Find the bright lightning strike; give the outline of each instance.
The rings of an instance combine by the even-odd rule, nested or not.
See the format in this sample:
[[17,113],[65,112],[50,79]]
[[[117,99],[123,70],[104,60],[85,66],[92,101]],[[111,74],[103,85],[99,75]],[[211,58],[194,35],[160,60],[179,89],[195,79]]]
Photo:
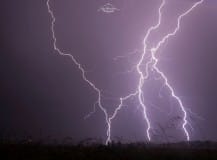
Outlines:
[[146,54],[147,48],[147,40],[149,36],[152,31],[157,29],[160,26],[161,22],[161,18],[162,16],[161,11],[163,7],[165,4],[165,0],[162,0],[162,2],[158,10],[159,18],[158,17],[158,22],[155,26],[151,26],[148,30],[144,38],[143,43],[144,46],[143,53],[137,65],[137,71],[140,76],[138,87],[138,96],[139,102],[143,110],[143,114],[147,124],[146,134],[149,141],[151,140],[150,133],[151,126],[150,121],[150,119],[148,117],[146,105],[144,103],[143,92],[142,88],[144,84],[144,81],[148,75],[148,62],[146,65],[146,75],[143,74],[141,67],[143,63]]
[[[95,90],[98,96],[97,100],[96,104],[97,103],[100,109],[101,109],[105,116],[105,120],[107,124],[108,128],[111,128],[109,118],[109,116],[106,109],[103,107],[102,103],[101,94],[102,96],[100,89],[96,87],[97,86],[86,77],[85,71],[81,64],[74,58],[74,56],[68,53],[66,53],[60,50],[57,46],[57,39],[55,35],[55,25],[56,19],[52,10],[50,6],[50,0],[47,0],[47,8],[50,15],[52,19],[51,29],[53,41],[53,45],[54,49],[59,55],[69,57],[78,68],[80,71],[82,75],[83,80],[92,87],[93,90]],[[107,133],[107,136],[109,136],[109,133]]]
[[[85,118],[87,118],[92,115],[95,111],[96,104],[101,110],[104,114],[107,127],[107,135],[106,144],[111,143],[111,124],[123,106],[125,101],[129,100],[132,96],[133,97],[137,96],[139,104],[143,111],[143,115],[145,120],[147,124],[146,135],[149,141],[151,140],[150,129],[151,131],[151,122],[148,115],[147,108],[144,101],[143,90],[144,82],[149,76],[149,66],[151,70],[157,72],[163,80],[165,85],[170,91],[172,96],[178,103],[183,113],[183,121],[182,128],[185,134],[188,141],[190,140],[189,132],[186,127],[188,124],[190,127],[190,123],[187,120],[187,112],[180,98],[176,95],[174,90],[171,85],[170,85],[166,76],[157,66],[159,60],[156,56],[156,53],[165,42],[167,40],[171,37],[175,36],[178,31],[179,31],[180,27],[180,23],[183,17],[188,15],[191,11],[205,0],[201,0],[198,2],[194,3],[194,5],[189,9],[178,17],[177,25],[173,32],[168,34],[160,41],[159,41],[155,47],[149,48],[147,42],[149,37],[151,33],[159,28],[161,24],[162,14],[162,10],[165,5],[166,0],[162,0],[162,1],[158,10],[158,19],[157,24],[150,27],[147,32],[143,40],[143,51],[141,56],[138,62],[135,67],[137,72],[139,76],[139,80],[138,85],[134,93],[131,93],[124,97],[119,98],[120,102],[118,106],[110,116],[107,112],[106,108],[103,107],[102,102],[102,94],[100,89],[92,82],[87,78],[85,70],[79,62],[75,59],[73,55],[64,52],[57,47],[57,39],[55,35],[55,25],[56,19],[52,10],[50,6],[50,0],[47,0],[47,8],[50,15],[52,19],[51,28],[53,43],[54,50],[60,55],[69,57],[78,68],[82,75],[83,80],[94,90],[95,90],[98,96],[97,100],[94,106],[94,111],[87,115]],[[119,10],[109,3],[103,6],[98,10],[107,13],[112,13]],[[149,49],[151,52],[151,56],[149,61],[145,65],[145,73],[143,73],[142,68],[144,64],[145,57]]]
[[111,123],[114,118],[115,118],[118,113],[119,109],[120,111],[123,106],[124,102],[125,101],[132,97],[137,95],[139,93],[137,92],[134,93],[132,93],[124,97],[121,97],[120,99],[120,103],[117,108],[116,108],[114,112],[109,118],[109,122],[110,126],[108,127],[107,132],[108,138],[107,136],[106,144],[110,143],[111,141]]
[[168,34],[160,41],[159,42],[156,46],[156,47],[151,48],[151,60],[153,63],[153,65],[151,65],[152,69],[154,69],[161,77],[164,81],[164,85],[170,90],[171,94],[171,95],[178,103],[182,111],[184,116],[183,117],[183,122],[182,127],[186,137],[187,141],[191,140],[190,139],[189,131],[188,131],[186,127],[189,123],[187,120],[187,112],[183,104],[183,103],[180,98],[176,95],[174,90],[172,86],[170,85],[166,76],[157,66],[159,60],[156,56],[156,53],[159,49],[165,42],[167,40],[171,37],[176,35],[180,28],[180,23],[183,17],[187,16],[190,12],[194,10],[194,8],[195,8],[202,3],[203,3],[204,0],[200,0],[200,1],[195,3],[192,7],[178,17],[178,20],[177,25],[173,32],[172,32]]
[[[190,137],[189,132],[186,127],[188,124],[191,128],[191,124],[187,121],[187,112],[180,98],[176,95],[174,90],[172,86],[170,85],[166,76],[157,66],[159,60],[155,55],[159,48],[163,45],[165,41],[171,37],[176,35],[176,34],[180,28],[180,23],[183,17],[187,15],[195,8],[205,0],[199,0],[201,1],[195,3],[192,7],[178,17],[178,22],[176,27],[174,31],[166,35],[162,40],[158,42],[157,46],[150,49],[148,47],[147,41],[151,33],[159,28],[161,24],[162,16],[162,10],[165,4],[166,0],[162,0],[161,4],[158,10],[158,21],[156,25],[150,27],[147,32],[143,40],[143,46],[144,46],[142,55],[141,56],[139,61],[136,66],[137,72],[140,76],[138,85],[136,93],[128,96],[124,98],[125,99],[120,98],[120,104],[116,110],[114,115],[113,115],[112,119],[115,118],[115,117],[117,113],[121,108],[123,104],[123,101],[128,99],[129,97],[138,95],[138,97],[139,103],[143,110],[143,115],[145,120],[147,124],[146,135],[149,141],[151,140],[150,129],[151,131],[151,123],[149,117],[148,118],[147,108],[144,102],[143,94],[143,90],[142,89],[144,85],[145,80],[149,77],[149,67],[153,70],[157,72],[164,81],[164,85],[170,89],[171,95],[178,103],[184,115],[182,120],[183,120],[182,128],[185,134],[187,141],[189,141]],[[142,68],[146,53],[149,49],[151,52],[151,55],[150,59],[145,65],[145,75],[143,72],[141,68]],[[107,141],[110,140],[109,138]]]
[[65,53],[58,48],[57,45],[57,39],[55,35],[55,25],[56,19],[52,10],[50,6],[50,0],[47,0],[47,5],[48,11],[52,19],[51,32],[52,32],[53,44],[54,49],[58,54],[62,56],[66,56],[72,59],[73,63],[77,66],[80,71],[81,71],[83,80],[89,84],[96,92],[98,94],[98,98],[96,103],[94,105],[94,111],[90,112],[91,113],[86,116],[85,115],[85,119],[89,117],[94,113],[95,113],[95,107],[97,103],[98,105],[103,112],[105,116],[105,118],[107,125],[107,138],[106,143],[107,145],[110,141],[111,143],[111,122],[115,117],[123,105],[123,101],[124,101],[137,94],[138,93],[133,93],[125,97],[120,98],[120,103],[118,107],[116,109],[111,116],[108,115],[107,110],[103,107],[102,102],[102,95],[100,89],[96,87],[96,85],[87,78],[85,74],[85,71],[81,64],[75,59],[73,55],[66,53]]
[[[149,142],[151,139],[150,134],[151,124],[150,126],[150,121],[147,114],[146,107],[144,103],[143,97],[143,93],[142,88],[144,83],[145,77],[142,72],[141,67],[143,64],[144,58],[146,53],[146,49],[147,45],[146,46],[147,40],[151,32],[152,31],[158,28],[160,24],[161,20],[161,10],[163,7],[166,1],[162,0],[162,2],[158,11],[159,17],[158,23],[154,26],[151,27],[148,31],[144,39],[144,51],[137,65],[136,64],[136,69],[140,76],[139,81],[139,83],[135,93],[132,93],[124,97],[121,97],[120,99],[120,103],[116,109],[115,110],[113,114],[109,119],[110,125],[111,123],[111,122],[116,116],[118,112],[123,106],[124,101],[125,101],[134,96],[138,95],[138,97],[139,103],[143,110],[143,114],[146,121],[148,127],[147,128],[146,132]],[[109,135],[107,139],[106,144],[110,142],[111,140],[111,128],[108,128],[107,133],[107,135]],[[148,67],[147,65],[146,68]]]

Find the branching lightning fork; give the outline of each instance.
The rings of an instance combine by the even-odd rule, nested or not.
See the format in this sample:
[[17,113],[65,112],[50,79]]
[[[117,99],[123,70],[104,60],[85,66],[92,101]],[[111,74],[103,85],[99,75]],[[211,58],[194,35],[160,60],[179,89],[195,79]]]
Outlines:
[[[111,143],[111,124],[123,106],[124,102],[133,97],[138,97],[139,104],[143,111],[143,115],[145,120],[147,124],[146,135],[149,141],[151,140],[150,129],[151,131],[151,123],[147,112],[147,108],[144,101],[143,90],[144,83],[146,79],[150,76],[149,72],[150,72],[149,68],[158,73],[163,80],[165,85],[170,91],[173,98],[178,102],[179,106],[183,113],[183,121],[182,128],[186,136],[186,138],[189,142],[190,138],[189,131],[187,130],[186,126],[191,124],[186,120],[188,119],[186,110],[180,98],[175,94],[174,90],[171,85],[170,85],[166,76],[157,66],[159,60],[156,56],[156,53],[165,42],[167,40],[171,37],[175,36],[178,31],[179,31],[180,27],[180,23],[183,17],[188,15],[192,10],[205,0],[201,0],[195,3],[192,7],[178,17],[178,21],[175,30],[163,37],[163,39],[157,43],[156,47],[148,48],[147,42],[149,37],[151,33],[159,28],[161,24],[162,14],[162,8],[165,6],[166,0],[162,0],[159,8],[158,9],[158,20],[156,25],[150,27],[147,32],[143,40],[143,51],[139,60],[136,66],[136,71],[139,76],[139,80],[138,85],[134,93],[131,93],[124,97],[119,98],[120,102],[116,109],[114,110],[113,114],[109,115],[106,109],[102,104],[102,94],[100,89],[91,81],[87,78],[85,70],[79,62],[75,59],[73,55],[64,52],[57,47],[57,39],[55,35],[55,25],[56,19],[52,10],[50,6],[50,0],[47,0],[47,8],[50,15],[52,19],[51,28],[53,43],[54,50],[60,55],[69,57],[78,68],[82,75],[83,80],[94,90],[95,90],[98,96],[97,101],[95,105],[98,104],[99,107],[104,114],[107,127],[107,137],[106,144]],[[145,57],[149,49],[151,52],[149,61],[145,65],[145,73],[143,73],[142,67],[144,64]],[[94,112],[91,112],[86,118],[95,112],[95,106],[94,107]],[[108,6],[113,8],[111,9],[117,9],[110,5]]]
[[[190,137],[189,132],[186,127],[187,125],[191,126],[191,125],[187,120],[187,112],[180,98],[176,95],[174,90],[172,86],[170,85],[166,76],[157,66],[159,60],[156,56],[156,53],[164,43],[165,41],[171,37],[176,35],[176,34],[180,28],[180,23],[183,17],[189,14],[196,7],[200,4],[205,0],[199,0],[201,1],[195,3],[192,7],[178,17],[178,22],[176,27],[174,31],[166,35],[162,40],[158,42],[157,46],[150,49],[151,51],[151,57],[149,61],[145,64],[145,75],[142,70],[143,69],[141,69],[146,55],[148,50],[149,50],[148,46],[147,41],[151,33],[159,28],[161,23],[162,15],[161,11],[165,4],[166,0],[162,0],[162,2],[158,10],[158,22],[155,26],[151,26],[148,30],[144,38],[143,43],[144,46],[142,55],[137,65],[136,64],[137,72],[140,76],[139,82],[136,93],[138,94],[139,103],[143,110],[143,114],[146,122],[147,124],[146,134],[149,141],[151,140],[150,132],[151,126],[150,120],[148,117],[147,109],[145,103],[144,105],[143,91],[142,89],[144,85],[144,81],[149,77],[149,67],[157,72],[164,81],[164,85],[168,87],[171,93],[171,95],[178,103],[184,115],[183,118],[183,122],[182,127],[186,137],[187,141],[189,141]],[[118,108],[120,109],[121,104]],[[123,101],[121,101],[122,105]]]
[[158,10],[159,15],[158,22],[156,25],[149,28],[144,38],[143,43],[144,46],[143,53],[137,65],[137,71],[140,76],[138,87],[138,96],[139,102],[141,106],[143,109],[144,118],[145,118],[147,125],[147,129],[146,131],[147,137],[149,141],[151,140],[150,133],[151,126],[150,121],[148,117],[147,111],[146,107],[144,103],[143,92],[142,88],[144,84],[144,80],[148,77],[148,62],[146,65],[146,75],[144,75],[142,70],[141,67],[143,63],[146,54],[147,48],[147,41],[149,36],[151,32],[155,30],[160,26],[161,22],[161,18],[162,14],[161,11],[163,7],[165,4],[165,0],[162,0],[162,2]]
[[164,81],[164,85],[170,90],[171,94],[171,95],[178,103],[182,111],[184,116],[183,117],[183,122],[182,127],[186,136],[187,141],[191,140],[190,139],[189,131],[188,131],[186,127],[188,123],[190,125],[188,121],[187,120],[187,112],[183,104],[183,103],[180,98],[176,95],[174,90],[172,86],[170,85],[166,76],[157,66],[159,60],[156,56],[156,53],[165,42],[167,40],[171,37],[176,35],[180,28],[180,23],[183,17],[187,16],[193,9],[202,3],[203,3],[204,0],[200,0],[200,1],[195,3],[192,7],[178,17],[178,20],[176,28],[172,32],[168,34],[160,41],[159,42],[156,46],[156,47],[151,48],[151,60],[153,63],[153,65],[151,66],[161,77]]
[[95,105],[98,104],[98,105],[103,112],[105,116],[105,118],[107,125],[107,138],[106,143],[107,145],[110,141],[111,143],[111,122],[115,117],[123,105],[123,101],[128,99],[133,96],[137,94],[138,93],[133,93],[125,97],[121,98],[120,99],[120,104],[113,113],[109,118],[109,116],[106,109],[103,107],[102,102],[102,95],[100,89],[96,87],[97,86],[86,77],[85,71],[81,64],[75,59],[73,55],[66,53],[60,50],[57,46],[57,39],[55,35],[55,28],[54,30],[56,19],[52,10],[50,6],[50,0],[47,0],[47,5],[48,11],[52,19],[51,32],[52,32],[53,44],[54,49],[58,54],[62,56],[66,56],[72,59],[73,63],[77,66],[80,71],[81,71],[83,80],[89,84],[92,88],[93,89],[95,90],[98,95],[98,97],[97,101],[94,105],[94,111],[87,115],[85,118],[89,118],[88,117],[95,112]]

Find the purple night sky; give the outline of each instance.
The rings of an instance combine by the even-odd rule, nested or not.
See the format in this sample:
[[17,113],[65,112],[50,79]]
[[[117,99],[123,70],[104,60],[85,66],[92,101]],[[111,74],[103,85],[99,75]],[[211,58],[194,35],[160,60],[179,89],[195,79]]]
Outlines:
[[[0,69],[0,138],[19,140],[29,136],[36,140],[53,138],[61,141],[66,137],[72,137],[73,141],[77,142],[88,137],[106,139],[106,127],[104,115],[100,109],[96,106],[96,113],[87,119],[83,118],[92,110],[97,97],[93,89],[83,80],[80,72],[70,59],[59,55],[54,51],[51,30],[51,18],[47,11],[46,0],[4,0],[0,6],[1,17],[0,42]],[[129,72],[138,61],[143,47],[143,39],[149,27],[157,22],[158,10],[161,0],[49,0],[56,18],[55,29],[57,40],[57,46],[66,53],[71,53],[85,69],[87,77],[102,90],[103,98],[103,104],[110,115],[119,103],[119,98],[134,91],[138,83],[138,74],[133,70]],[[167,76],[176,93],[181,99],[185,107],[188,108],[189,116],[193,129],[188,126],[192,140],[210,140],[217,141],[217,31],[217,0],[204,0],[204,3],[195,8],[181,23],[181,27],[177,35],[166,42],[156,55],[160,61],[158,65]],[[153,127],[152,133],[153,141],[164,141],[169,137],[170,141],[177,141],[184,140],[183,132],[180,127],[179,115],[183,115],[177,109],[177,102],[171,98],[167,89],[162,87],[163,82],[154,75],[144,83],[144,101],[147,106],[147,111]],[[112,140],[122,139],[124,141],[147,141],[145,133],[146,126],[141,109],[135,97],[128,101],[112,123]],[[177,17],[193,5],[198,0],[166,0],[166,5],[162,12],[162,24],[159,30],[153,33],[148,41],[149,45],[154,45],[176,26]],[[108,14],[96,11],[102,6],[109,2],[121,10]],[[135,50],[139,51],[132,54]]]

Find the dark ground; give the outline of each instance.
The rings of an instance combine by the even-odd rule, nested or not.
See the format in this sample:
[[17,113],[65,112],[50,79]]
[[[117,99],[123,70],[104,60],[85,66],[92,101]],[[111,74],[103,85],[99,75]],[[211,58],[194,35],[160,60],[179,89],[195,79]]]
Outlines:
[[195,142],[187,143],[181,142],[183,143],[165,144],[147,144],[143,143],[125,144],[117,143],[106,146],[98,144],[92,144],[84,143],[76,145],[53,145],[37,144],[27,143],[19,144],[5,143],[0,145],[0,149],[1,155],[0,159],[5,160],[11,159],[16,160],[51,160],[55,159],[62,160],[68,159],[77,160],[87,160],[85,159],[94,160],[141,160],[179,160],[217,160],[217,143],[211,142]]

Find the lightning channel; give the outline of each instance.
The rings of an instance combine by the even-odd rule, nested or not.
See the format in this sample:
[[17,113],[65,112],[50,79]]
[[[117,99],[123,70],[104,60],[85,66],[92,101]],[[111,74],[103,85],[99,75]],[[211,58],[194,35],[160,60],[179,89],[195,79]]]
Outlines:
[[[145,77],[142,71],[141,67],[143,64],[144,59],[145,57],[147,45],[147,40],[151,32],[156,29],[160,26],[161,18],[161,11],[163,7],[165,4],[165,0],[162,0],[161,4],[158,10],[158,14],[159,18],[157,24],[149,28],[147,32],[143,42],[144,46],[143,52],[139,61],[136,66],[136,69],[139,75],[139,83],[135,92],[128,95],[119,99],[120,101],[119,105],[118,106],[113,113],[109,118],[109,124],[113,123],[112,122],[113,118],[114,120],[118,113],[122,108],[124,103],[124,102],[132,97],[138,96],[139,103],[143,110],[143,114],[146,122],[147,123],[147,127],[146,134],[149,141],[151,140],[150,133],[149,134],[151,126],[150,123],[144,102],[143,97],[143,92],[142,88],[144,83]],[[107,136],[106,144],[110,143],[111,141],[111,125],[108,128],[107,132],[108,138]],[[147,64],[146,69],[148,66]],[[146,71],[147,73],[149,72],[147,71]]]
[[193,6],[178,17],[177,21],[177,25],[173,31],[162,38],[162,40],[158,42],[158,43],[155,47],[151,48],[151,61],[148,62],[152,62],[152,69],[153,69],[160,75],[164,82],[164,85],[170,90],[171,94],[172,97],[177,101],[180,108],[183,113],[183,119],[182,128],[185,134],[187,141],[191,140],[190,139],[190,135],[189,132],[187,128],[187,125],[191,126],[190,125],[190,124],[187,119],[188,119],[188,117],[186,109],[184,106],[182,101],[180,97],[177,96],[173,88],[168,81],[168,79],[166,75],[159,69],[157,65],[159,61],[159,60],[156,56],[157,51],[158,51],[163,44],[170,38],[176,35],[180,28],[180,24],[183,18],[189,14],[192,11],[199,5],[203,3],[204,0],[199,0],[201,1],[195,2]]
[[[111,128],[111,125],[109,120],[109,116],[107,112],[106,108],[103,107],[102,102],[102,97],[101,90],[92,82],[88,79],[85,73],[85,70],[80,63],[76,60],[72,54],[66,53],[62,51],[62,50],[58,48],[57,43],[57,39],[55,33],[55,25],[56,19],[54,14],[51,8],[50,4],[50,0],[47,0],[46,6],[47,5],[48,12],[50,15],[52,20],[51,24],[51,28],[50,28],[52,33],[53,45],[54,50],[60,55],[63,56],[65,56],[71,59],[72,61],[77,67],[80,70],[83,80],[97,93],[98,97],[96,102],[101,110],[104,114],[106,123],[107,124],[107,128]],[[108,131],[107,133],[107,137],[109,135]]]
[[146,72],[144,76],[144,74],[141,67],[142,67],[145,56],[147,52],[147,42],[148,38],[152,31],[157,30],[161,23],[162,13],[162,8],[163,8],[165,4],[165,0],[162,0],[161,4],[158,10],[158,21],[156,25],[150,27],[147,32],[144,38],[143,43],[144,49],[143,47],[143,52],[139,61],[137,65],[136,64],[137,73],[138,73],[140,78],[139,79],[139,83],[137,87],[138,97],[139,103],[143,110],[143,115],[145,120],[147,124],[146,135],[149,141],[151,140],[150,132],[151,126],[150,120],[148,116],[147,109],[147,108],[144,102],[143,93],[142,87],[143,87],[145,79],[147,79],[148,75],[148,63],[146,63],[146,68],[145,66]]
[[180,98],[175,93],[173,87],[169,84],[168,79],[164,73],[159,69],[157,65],[159,61],[156,55],[157,52],[160,48],[165,42],[167,40],[171,37],[175,36],[178,31],[179,31],[182,18],[186,16],[200,4],[205,0],[201,0],[198,2],[194,3],[194,5],[189,9],[178,17],[177,21],[177,25],[175,29],[170,33],[163,37],[163,39],[158,42],[156,46],[150,49],[151,53],[149,61],[145,65],[145,73],[143,73],[143,68],[145,57],[149,50],[148,45],[148,39],[150,35],[153,31],[158,29],[161,24],[162,14],[162,10],[165,5],[166,0],[162,0],[159,8],[158,9],[158,19],[157,23],[149,28],[144,37],[143,42],[143,50],[140,58],[138,62],[135,67],[137,72],[139,76],[139,80],[138,85],[135,92],[131,93],[124,97],[119,98],[120,102],[116,109],[114,110],[113,114],[109,115],[106,109],[102,104],[102,93],[100,89],[91,81],[87,78],[85,70],[79,62],[75,58],[72,54],[67,53],[58,48],[57,43],[57,39],[55,33],[55,25],[56,19],[50,5],[50,0],[47,0],[47,8],[51,18],[52,19],[51,26],[53,45],[54,50],[60,55],[70,58],[80,71],[83,79],[97,94],[97,100],[94,106],[94,111],[89,114],[86,118],[90,117],[95,111],[96,103],[100,109],[103,113],[105,117],[105,121],[107,126],[107,130],[106,135],[107,135],[106,144],[109,144],[111,141],[111,128],[112,120],[114,120],[118,113],[122,109],[124,102],[133,97],[138,97],[139,104],[143,111],[143,116],[145,121],[147,125],[146,131],[146,135],[149,141],[151,140],[150,129],[151,131],[151,122],[148,115],[147,108],[144,101],[144,97],[143,88],[145,80],[149,77],[149,67],[153,70],[158,73],[163,80],[165,85],[170,91],[172,97],[177,101],[179,106],[183,113],[183,121],[182,128],[186,136],[186,138],[189,142],[190,138],[189,132],[187,129],[187,125],[191,126],[187,119],[188,119],[187,112]]
[[138,94],[137,90],[135,93],[132,93],[124,97],[122,97],[118,100],[120,100],[120,102],[118,106],[114,111],[113,113],[109,118],[109,123],[110,125],[107,130],[107,137],[108,135],[106,142],[106,144],[109,144],[111,141],[111,125],[113,118],[114,120],[116,116],[116,114],[117,116],[119,109],[120,111],[123,106],[124,102],[132,97],[134,97]]

